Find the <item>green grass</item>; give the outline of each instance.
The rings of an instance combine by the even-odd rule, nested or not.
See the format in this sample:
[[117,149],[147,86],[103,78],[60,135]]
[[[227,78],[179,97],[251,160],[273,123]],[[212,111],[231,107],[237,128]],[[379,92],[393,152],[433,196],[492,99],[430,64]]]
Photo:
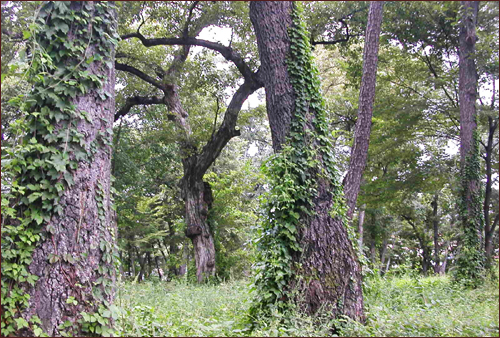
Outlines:
[[[168,283],[150,282],[135,284],[130,282],[122,283],[118,290],[117,305],[123,309],[123,314],[117,322],[120,336],[280,336],[326,336],[331,334],[331,328],[339,321],[332,321],[326,317],[314,319],[296,312],[285,315],[274,314],[270,320],[257,319],[259,327],[252,332],[245,322],[250,300],[247,281],[235,281],[213,285],[193,285],[182,281]],[[462,289],[452,283],[448,277],[429,277],[425,278],[403,277],[373,278],[367,281],[365,297],[365,307],[367,315],[367,322],[365,326],[351,322],[344,322],[342,336],[499,336],[499,300],[498,277],[493,281],[489,280],[484,286],[475,290]]]

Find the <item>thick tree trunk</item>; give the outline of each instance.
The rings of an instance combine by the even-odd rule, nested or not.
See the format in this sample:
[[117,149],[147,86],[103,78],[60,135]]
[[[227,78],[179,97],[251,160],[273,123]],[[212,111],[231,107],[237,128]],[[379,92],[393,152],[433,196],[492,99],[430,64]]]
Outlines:
[[[29,125],[24,136],[38,148],[27,153],[26,161],[36,159],[41,163],[33,169],[27,164],[19,170],[20,174],[15,181],[20,185],[26,185],[26,193],[37,190],[42,197],[24,202],[17,200],[13,207],[22,222],[12,219],[2,219],[2,223],[27,235],[40,234],[39,241],[32,237],[30,242],[13,241],[9,245],[6,237],[12,240],[11,233],[2,228],[2,333],[7,334],[5,324],[10,325],[5,316],[11,299],[15,309],[9,308],[10,322],[14,318],[17,324],[9,329],[14,329],[13,336],[34,336],[34,318],[40,318],[40,327],[47,336],[61,336],[61,325],[67,321],[72,324],[65,330],[74,335],[84,335],[80,324],[81,312],[95,313],[100,305],[114,300],[115,269],[114,265],[116,225],[110,197],[111,149],[113,119],[115,106],[114,93],[114,47],[105,45],[103,41],[82,32],[82,28],[112,35],[116,27],[114,21],[116,14],[111,4],[103,7],[93,2],[75,2],[56,5],[53,1],[42,3],[37,22],[53,29],[50,33],[45,29],[36,33],[36,45],[50,55],[51,65],[34,53],[29,80],[33,92],[27,97],[30,108],[26,115],[25,123],[30,123],[35,117],[35,123]],[[61,79],[61,73],[76,67],[76,71],[102,78],[102,88],[91,84],[81,90],[74,90],[73,95],[68,95],[70,85]],[[24,277],[10,280],[4,268],[9,263],[5,248],[21,256],[15,264],[28,276],[34,275],[38,278],[28,283]],[[73,19],[88,20],[88,24],[67,25],[59,15],[73,10]],[[88,57],[105,48],[110,54],[101,53],[102,61],[86,62]],[[85,56],[60,41],[71,41],[71,47],[86,44]],[[91,22],[94,18],[105,19],[107,24]],[[40,219],[29,219],[26,210],[30,210],[31,216],[38,214]],[[17,303],[16,295],[25,297],[23,304]],[[22,318],[31,324],[21,327]],[[66,302],[72,296],[76,302]]]
[[348,208],[347,215],[350,220],[354,211],[364,169],[366,165],[371,127],[371,123],[375,93],[376,75],[378,58],[379,40],[382,19],[383,1],[371,1],[369,10],[368,21],[365,36],[365,42],[363,58],[363,70],[359,98],[358,117],[355,128],[354,137],[354,142],[351,153],[349,169],[344,180],[344,193],[347,203]]
[[[111,132],[115,107],[114,92],[114,47],[101,45],[102,40],[89,39],[89,33],[82,33],[78,24],[68,26],[61,19],[52,19],[64,11],[74,11],[74,17],[89,22],[85,27],[90,31],[99,30],[113,35],[115,11],[110,6],[105,10],[108,26],[93,22],[94,28],[90,23],[90,18],[98,17],[102,20],[105,15],[97,10],[97,4],[93,2],[74,2],[62,5],[70,7],[54,9],[54,2],[45,2],[41,7],[39,19],[53,29],[51,36],[47,31],[37,32],[36,41],[50,56],[57,71],[50,67],[44,69],[44,73],[38,74],[45,80],[32,82],[33,93],[30,113],[36,114],[53,128],[53,135],[61,135],[49,141],[46,125],[38,122],[27,132],[27,137],[39,145],[52,148],[52,157],[32,151],[31,155],[44,163],[36,169],[39,176],[28,177],[31,169],[24,170],[18,182],[25,180],[39,186],[44,184],[39,180],[48,181],[47,186],[61,186],[58,202],[52,203],[52,192],[42,198],[49,205],[36,200],[24,207],[17,201],[15,208],[20,217],[27,207],[45,216],[41,222],[23,224],[40,233],[41,238],[25,258],[26,270],[39,278],[30,284],[20,279],[9,285],[26,294],[26,304],[17,307],[16,319],[21,317],[30,322],[35,315],[41,320],[40,328],[49,336],[60,336],[61,324],[68,321],[73,325],[65,330],[75,335],[84,335],[78,322],[81,318],[80,312],[96,313],[99,306],[105,302],[113,303],[114,298],[115,268],[113,262],[116,230],[115,217],[110,198],[111,149],[108,144],[113,140]],[[77,89],[73,97],[60,94],[61,99],[56,104],[47,97],[47,93],[57,98],[53,87],[44,84],[59,81],[57,70],[66,71],[77,64],[81,66],[76,70],[96,76],[102,76],[103,88],[90,86],[84,95]],[[58,39],[85,41],[86,53],[76,56],[76,52],[54,43]],[[80,64],[103,47],[111,53],[104,60]],[[22,328],[18,323],[16,336],[35,336],[31,326]],[[4,268],[4,231],[2,227],[2,285],[12,282],[5,279]],[[5,294],[2,288],[2,330],[4,334],[4,303],[5,297],[15,297],[11,292]],[[93,154],[86,159],[76,155],[76,149],[83,150],[79,155],[92,149]],[[75,166],[62,164],[63,169],[57,169],[55,161],[63,163],[65,159],[75,162]],[[81,139],[78,147],[71,142],[72,134],[78,134]],[[55,169],[46,170],[45,163],[53,163]],[[51,179],[53,172],[60,172],[59,179]],[[74,297],[78,304],[67,302],[68,297]],[[56,89],[68,90],[67,84],[62,84]],[[103,101],[99,97],[104,91],[108,94]],[[12,246],[24,243],[13,243],[8,249],[17,250]],[[66,107],[65,99],[75,108]],[[14,220],[11,224],[15,227],[20,225]],[[55,54],[65,56],[56,59]],[[104,63],[109,61],[111,66],[107,67]],[[59,29],[66,29],[63,35]],[[82,117],[85,111],[88,119]],[[54,114],[62,118],[56,120]]]
[[439,196],[438,193],[436,193],[433,200],[431,204],[433,208],[432,217],[433,226],[434,244],[434,270],[436,274],[439,272],[440,263],[439,252],[439,229],[438,206],[438,200]]
[[196,274],[198,283],[214,275],[215,271],[215,250],[213,237],[208,225],[207,220],[208,212],[213,200],[211,189],[209,184],[201,180],[189,179],[192,177],[186,176],[188,178],[184,180],[184,191],[186,211],[186,236],[192,240],[195,254],[195,258],[197,270]]
[[[312,200],[312,216],[301,215],[301,225],[298,230],[299,244],[303,251],[299,253],[292,253],[292,261],[300,266],[297,274],[306,278],[291,278],[289,288],[299,290],[300,296],[296,299],[307,313],[315,313],[321,306],[325,306],[334,317],[345,315],[355,320],[364,321],[363,300],[361,285],[361,269],[344,225],[341,219],[331,217],[329,213],[333,204],[331,191],[333,187],[325,179],[317,179],[317,192]],[[293,3],[289,2],[264,2],[250,2],[250,17],[256,33],[264,85],[266,90],[266,103],[273,143],[273,147],[276,152],[280,151],[290,130],[295,110],[295,95],[287,68],[286,60],[290,50],[290,40],[287,29],[292,25],[291,15]],[[311,121],[317,113],[311,107],[309,111],[310,116],[305,128],[312,130],[316,128]],[[312,147],[318,149],[319,146],[315,140],[309,140]]]
[[475,30],[479,5],[477,1],[462,1],[462,11],[461,26],[459,38],[460,43],[459,64],[459,90],[460,112],[460,145],[462,190],[460,214],[464,235],[461,243],[468,250],[462,250],[457,262],[457,278],[467,278],[473,282],[481,278],[483,268],[484,252],[482,247],[484,222],[480,194],[481,190],[479,148],[477,137],[476,110],[477,84],[478,77],[475,64],[475,45],[477,37]]

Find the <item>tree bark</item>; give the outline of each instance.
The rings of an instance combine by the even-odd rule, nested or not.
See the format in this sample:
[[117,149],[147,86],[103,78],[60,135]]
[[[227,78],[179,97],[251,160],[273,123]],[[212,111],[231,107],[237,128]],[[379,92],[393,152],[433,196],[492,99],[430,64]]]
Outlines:
[[462,227],[464,232],[462,244],[468,250],[462,250],[457,262],[457,276],[466,277],[474,283],[481,278],[484,261],[484,252],[482,248],[484,222],[480,198],[481,186],[480,176],[479,149],[477,138],[476,110],[477,84],[478,77],[475,64],[475,44],[477,39],[475,29],[479,4],[477,1],[462,1],[462,14],[459,39],[460,44],[459,63],[459,92],[460,114],[460,140],[461,174],[462,178],[461,187],[462,191],[460,212]]
[[193,244],[197,269],[196,275],[198,283],[214,275],[215,271],[215,250],[213,236],[209,228],[207,221],[208,212],[212,202],[212,196],[211,189],[209,184],[200,180],[184,180],[186,208],[186,236],[191,239]]
[[[289,285],[290,289],[297,289],[300,295],[296,300],[307,313],[314,313],[322,306],[326,306],[333,317],[344,315],[358,321],[364,321],[363,300],[361,285],[361,269],[344,225],[340,218],[332,218],[329,214],[332,204],[331,185],[325,180],[317,180],[317,192],[313,198],[312,212],[313,216],[301,215],[301,226],[298,232],[300,245],[303,251],[292,255],[292,261],[299,264],[300,268],[297,274],[305,279],[292,279]],[[275,153],[280,151],[290,130],[295,110],[295,95],[287,68],[286,61],[291,44],[287,29],[292,25],[291,13],[293,4],[287,1],[283,2],[250,2],[250,18],[255,30],[261,63],[261,69],[266,95],[266,104]],[[307,129],[316,130],[310,119],[306,124]],[[308,112],[313,120],[316,113],[311,107]],[[318,143],[311,140],[311,147],[319,147]]]
[[[104,66],[104,61],[110,61],[113,65],[114,47],[111,47],[110,57],[101,62],[91,62],[86,69],[88,73],[105,78],[102,89],[90,88],[85,95],[76,95],[72,100],[76,113],[86,112],[90,120],[74,117],[71,124],[65,128],[73,128],[82,135],[81,147],[87,150],[94,144],[95,155],[87,160],[77,159],[65,142],[49,144],[40,138],[38,142],[48,146],[54,146],[69,153],[69,159],[77,162],[77,167],[66,172],[67,176],[71,177],[74,183],[65,187],[57,205],[62,209],[61,213],[52,213],[49,220],[45,220],[39,225],[42,236],[31,255],[31,259],[27,271],[39,278],[34,284],[23,283],[21,287],[30,297],[26,308],[22,309],[19,314],[28,321],[35,315],[40,318],[42,330],[50,336],[60,336],[60,325],[67,321],[71,322],[74,335],[84,335],[78,322],[82,311],[93,313],[97,311],[99,305],[105,302],[113,303],[114,297],[115,269],[112,261],[105,259],[106,251],[103,245],[114,247],[116,233],[115,214],[111,207],[110,195],[111,151],[109,146],[98,140],[103,135],[102,139],[109,145],[112,141],[112,134],[107,132],[112,126],[115,107],[114,92],[115,72],[113,66],[108,67]],[[80,32],[76,24],[66,34],[71,40],[80,39],[88,42],[86,53],[91,56],[104,46],[93,39],[89,41],[88,34]],[[93,16],[97,16],[95,2],[71,2],[70,8],[80,20],[84,9]],[[54,6],[54,2],[46,2],[39,13],[44,13],[48,25],[54,27],[58,24],[48,13]],[[56,36],[50,38],[44,31],[37,35],[37,42],[47,47]],[[45,100],[36,103],[35,109],[47,108],[55,113],[56,108]],[[31,328],[24,328],[16,333],[22,336],[35,336]],[[61,66],[82,61],[67,57],[60,60]],[[53,120],[54,134],[64,130],[62,124]],[[33,85],[34,92],[46,90],[40,81]],[[105,100],[98,99],[101,90],[110,94]],[[116,18],[116,11],[110,7],[106,10],[112,18]],[[116,23],[111,22],[107,29],[104,25],[99,29],[114,30]],[[77,305],[67,302],[69,296],[76,298]],[[30,130],[31,136],[37,137],[37,130]],[[98,283],[105,278],[108,286]],[[47,173],[40,166],[40,173],[47,176]],[[102,297],[96,296],[96,290],[101,291]],[[4,250],[4,241],[2,241],[2,255]],[[89,30],[98,29],[89,25]],[[96,197],[102,198],[102,202],[97,201]],[[59,52],[69,52],[63,48]],[[57,257],[56,262],[50,257]],[[82,60],[86,59],[82,52]],[[49,184],[57,184],[54,180]],[[62,175],[57,182],[61,181]]]
[[434,246],[434,270],[436,274],[438,273],[440,268],[439,247],[439,231],[438,206],[438,200],[439,196],[438,193],[436,193],[433,200],[431,204],[433,208],[432,219],[433,224]]
[[365,42],[363,58],[363,71],[362,75],[359,99],[358,117],[355,128],[354,139],[354,143],[351,152],[350,162],[348,171],[344,181],[344,193],[347,203],[348,208],[347,215],[350,220],[354,211],[364,169],[366,165],[371,127],[371,123],[375,93],[376,75],[378,58],[379,40],[382,19],[383,1],[371,1],[369,10],[367,26],[365,36]]
[[363,243],[364,221],[366,205],[367,204],[363,204],[359,210],[358,223],[358,241],[359,255],[363,255]]
[[381,276],[383,274],[383,270],[385,265],[385,261],[387,250],[388,239],[386,238],[384,238],[380,252],[380,272]]
[[498,222],[498,213],[492,224],[490,217],[490,210],[492,187],[492,157],[494,146],[493,141],[495,132],[498,126],[498,119],[494,120],[490,115],[488,118],[488,140],[485,149],[486,154],[484,156],[486,168],[486,184],[483,208],[485,226],[484,227],[484,240],[486,259],[487,265],[491,266],[491,260],[493,247],[492,242],[492,236]]

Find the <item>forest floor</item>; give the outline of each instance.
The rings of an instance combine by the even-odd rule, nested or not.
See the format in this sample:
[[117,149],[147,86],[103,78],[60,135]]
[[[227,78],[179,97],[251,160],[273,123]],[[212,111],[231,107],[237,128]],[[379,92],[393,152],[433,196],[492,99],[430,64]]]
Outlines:
[[[340,322],[320,318],[314,323],[313,319],[296,312],[285,315],[274,315],[270,322],[259,321],[260,327],[251,332],[247,324],[247,312],[251,299],[248,280],[233,281],[212,285],[194,285],[181,280],[174,282],[156,282],[148,281],[140,283],[125,282],[120,284],[116,303],[124,312],[116,324],[122,336],[140,336],[144,337],[167,336],[330,336],[332,327]],[[365,282],[365,307],[368,321],[365,326],[350,322],[343,322],[342,336],[499,336],[499,292],[498,273],[494,278],[489,278],[483,286],[475,290],[463,289],[453,284],[448,276],[438,277],[417,277],[413,276],[368,278]]]

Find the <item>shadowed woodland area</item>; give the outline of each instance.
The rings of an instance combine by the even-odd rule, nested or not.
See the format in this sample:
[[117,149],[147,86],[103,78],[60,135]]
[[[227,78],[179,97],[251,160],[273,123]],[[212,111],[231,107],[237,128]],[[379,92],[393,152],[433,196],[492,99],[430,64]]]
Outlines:
[[172,1],[93,2],[89,1],[2,1],[1,44],[2,201],[1,222],[1,336],[499,336],[498,254],[499,250],[498,1],[369,2],[365,1],[312,2]]

